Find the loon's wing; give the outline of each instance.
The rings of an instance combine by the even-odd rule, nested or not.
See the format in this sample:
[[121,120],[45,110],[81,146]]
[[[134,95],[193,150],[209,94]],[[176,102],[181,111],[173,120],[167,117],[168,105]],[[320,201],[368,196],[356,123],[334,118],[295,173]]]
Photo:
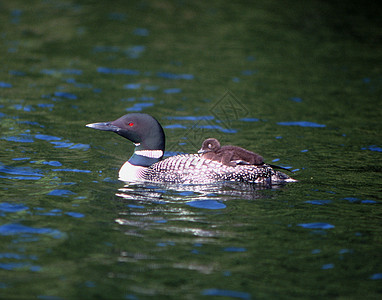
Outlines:
[[295,181],[285,174],[281,172],[273,170],[270,166],[265,164],[260,166],[252,165],[238,165],[234,167],[223,165],[222,163],[202,158],[197,154],[186,154],[173,156],[156,163],[149,167],[144,171],[143,178],[150,181],[159,182],[168,182],[190,184],[205,184],[226,181],[232,181],[249,183],[278,184],[289,181]]

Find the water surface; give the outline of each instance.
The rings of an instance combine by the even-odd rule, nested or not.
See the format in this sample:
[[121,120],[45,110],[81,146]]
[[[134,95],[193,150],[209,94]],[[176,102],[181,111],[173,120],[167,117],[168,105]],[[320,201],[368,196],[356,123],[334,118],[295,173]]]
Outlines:
[[[0,143],[0,217],[0,296],[5,299],[309,299],[319,298],[376,299],[381,297],[382,264],[381,229],[381,116],[381,11],[377,4],[351,1],[346,4],[310,1],[300,3],[277,1],[236,2],[132,1],[95,2],[91,1],[15,1],[0,4]],[[166,155],[198,151],[204,138],[215,137],[224,143],[238,145],[261,154],[267,162],[289,168],[300,182],[270,189],[236,184],[201,186],[153,184],[125,184],[117,180],[118,169],[133,151],[133,145],[115,134],[90,130],[84,126],[88,123],[113,120],[128,112],[142,112],[154,115],[166,130]]]

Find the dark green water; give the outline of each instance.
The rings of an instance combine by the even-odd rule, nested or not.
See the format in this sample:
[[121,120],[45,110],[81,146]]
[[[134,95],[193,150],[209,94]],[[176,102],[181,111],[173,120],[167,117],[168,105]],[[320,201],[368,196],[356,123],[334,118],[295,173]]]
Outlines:
[[[25,1],[12,0],[0,2],[0,196],[0,299],[379,299],[382,295],[382,201],[381,197],[382,139],[382,49],[381,10],[377,2],[349,1],[346,5],[324,1],[257,1],[251,4],[245,1]],[[262,154],[268,162],[291,168],[299,182],[274,189],[232,185],[201,186],[125,185],[117,180],[118,169],[133,151],[133,145],[117,135],[88,129],[84,124],[112,120],[134,110],[154,115],[165,128],[167,153],[198,151],[204,138],[214,136],[226,143],[238,145]]]

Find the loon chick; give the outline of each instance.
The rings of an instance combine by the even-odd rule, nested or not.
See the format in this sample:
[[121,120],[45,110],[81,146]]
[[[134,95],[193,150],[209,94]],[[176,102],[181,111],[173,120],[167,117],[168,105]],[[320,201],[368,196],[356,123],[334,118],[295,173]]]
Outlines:
[[273,170],[273,168],[265,164],[259,166],[253,165],[239,165],[235,167],[226,166],[218,162],[202,158],[200,154],[186,154],[173,156],[162,160],[165,148],[165,135],[162,127],[157,120],[148,114],[138,113],[130,113],[114,121],[88,124],[85,126],[95,129],[114,132],[131,141],[135,144],[135,149],[133,154],[127,162],[126,161],[119,171],[119,179],[123,181],[145,181],[190,184],[203,184],[228,181],[232,181],[248,183],[258,183],[270,185],[296,181],[285,174],[281,172]]
[[214,138],[207,138],[203,143],[201,149],[197,152],[202,154],[202,158],[218,161],[225,165],[234,167],[238,164],[260,165],[264,164],[263,157],[256,153],[252,152],[240,147],[228,145],[222,146],[218,140]]
[[[265,164],[262,156],[258,154],[237,146],[225,145],[227,146],[221,146],[219,141],[214,138],[207,138],[203,143],[201,149],[197,152],[202,154],[202,158],[203,158],[220,162],[225,165],[234,167],[239,164],[261,165]],[[286,168],[279,166],[271,164],[266,164],[273,168],[287,170],[285,171],[292,172],[292,171]]]

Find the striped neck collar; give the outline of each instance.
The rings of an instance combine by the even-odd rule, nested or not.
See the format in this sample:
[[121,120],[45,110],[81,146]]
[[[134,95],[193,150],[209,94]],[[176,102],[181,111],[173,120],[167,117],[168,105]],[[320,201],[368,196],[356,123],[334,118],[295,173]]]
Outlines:
[[136,150],[132,156],[128,161],[133,165],[137,166],[148,167],[155,163],[160,161],[162,159],[164,152],[161,150]]
[[163,153],[164,154],[162,150],[138,150],[134,152],[134,154],[150,158],[159,158],[163,157]]

